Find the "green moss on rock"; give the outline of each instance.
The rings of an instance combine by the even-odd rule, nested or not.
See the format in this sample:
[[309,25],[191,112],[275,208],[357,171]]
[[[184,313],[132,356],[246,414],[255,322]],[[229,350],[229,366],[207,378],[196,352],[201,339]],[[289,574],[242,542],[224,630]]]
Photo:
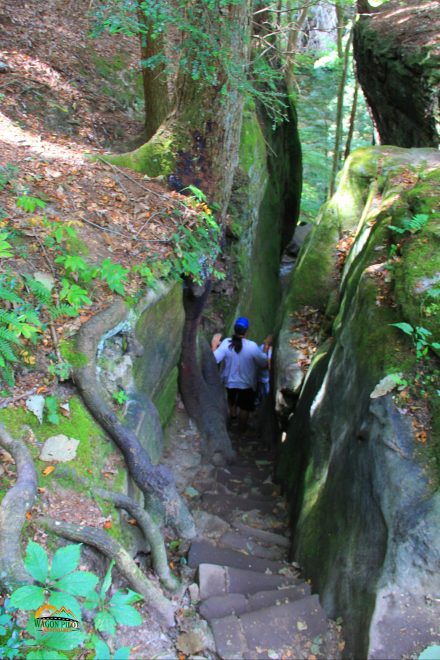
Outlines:
[[176,161],[176,156],[173,136],[163,131],[159,131],[152,139],[134,151],[122,154],[117,154],[100,156],[99,158],[105,161],[116,165],[120,167],[125,167],[152,177],[165,176],[169,174],[175,169]]

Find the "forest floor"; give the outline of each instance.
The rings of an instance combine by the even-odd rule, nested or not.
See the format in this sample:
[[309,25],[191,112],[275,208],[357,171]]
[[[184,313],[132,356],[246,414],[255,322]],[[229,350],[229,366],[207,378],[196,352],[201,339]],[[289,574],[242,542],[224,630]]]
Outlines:
[[[17,252],[2,260],[0,275],[2,284],[11,274],[22,282],[26,276],[48,279],[60,285],[67,271],[82,285],[81,271],[70,271],[57,259],[72,247],[78,256],[92,268],[107,260],[120,267],[113,271],[127,296],[138,292],[150,274],[135,272],[137,267],[172,258],[177,227],[192,227],[197,220],[185,197],[169,190],[161,178],[153,180],[96,160],[108,148],[120,150],[142,143],[142,91],[137,39],[103,34],[96,38],[91,37],[90,3],[83,0],[66,4],[60,0],[51,0],[43,5],[36,0],[16,2],[5,0],[0,7],[0,26],[2,30],[2,49],[0,53],[0,231],[5,239],[19,234]],[[82,323],[108,303],[113,294],[115,282],[106,283],[94,278],[88,302],[76,318],[60,317],[54,327],[45,330],[28,364],[17,364],[13,399],[30,392],[40,385],[50,385],[46,371],[59,341],[73,335]],[[59,227],[70,227],[75,238],[50,242]],[[22,208],[17,200],[23,197],[38,199],[35,208]]]

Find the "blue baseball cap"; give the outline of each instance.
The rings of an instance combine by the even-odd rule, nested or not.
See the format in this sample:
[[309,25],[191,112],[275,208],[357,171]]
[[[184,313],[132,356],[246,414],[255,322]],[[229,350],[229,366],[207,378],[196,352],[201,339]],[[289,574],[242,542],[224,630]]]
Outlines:
[[238,327],[237,326],[245,330],[247,330],[249,327],[249,322],[247,318],[243,317],[239,317],[236,321],[234,327]]

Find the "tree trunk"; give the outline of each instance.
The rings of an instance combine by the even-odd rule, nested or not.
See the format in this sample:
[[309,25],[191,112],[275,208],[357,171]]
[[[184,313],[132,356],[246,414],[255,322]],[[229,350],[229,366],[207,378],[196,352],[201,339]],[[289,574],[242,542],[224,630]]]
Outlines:
[[[166,117],[170,109],[170,103],[167,78],[164,65],[157,68],[150,68],[142,64],[143,87],[144,97],[145,119],[145,137],[149,140],[156,132]],[[139,22],[144,25],[145,30],[140,36],[141,55],[142,61],[147,60],[165,49],[165,43],[163,37],[158,37],[153,40],[151,36],[151,29],[149,29],[148,22],[143,12],[139,10],[138,15]]]
[[[125,166],[153,177],[161,175],[167,176],[172,185],[178,189],[194,183],[205,192],[211,201],[215,201],[220,205],[219,220],[224,217],[231,190],[234,171],[237,164],[243,102],[239,86],[231,85],[225,71],[218,62],[218,84],[212,85],[203,80],[193,80],[189,72],[190,64],[177,75],[175,105],[151,139],[137,150],[126,154],[106,156],[108,161],[121,166]],[[228,29],[223,28],[221,48],[230,54],[230,70],[239,69],[244,73],[249,59],[249,49],[252,0],[244,0],[240,3],[223,6],[218,1],[217,6],[218,17],[212,26],[214,38],[219,36],[218,31],[226,24]]]
[[305,4],[302,8],[299,16],[294,26],[289,33],[287,47],[287,54],[285,68],[286,73],[285,77],[288,95],[294,93],[295,75],[294,68],[299,36],[306,20],[310,6],[309,4]]
[[204,457],[218,464],[224,464],[233,460],[235,456],[226,426],[226,408],[224,404],[224,392],[220,382],[216,363],[208,347],[208,352],[202,347],[199,351],[197,333],[200,320],[210,289],[209,282],[203,287],[194,286],[191,282],[187,282],[184,291],[184,304],[186,316],[183,334],[181,363],[180,368],[180,388],[183,400],[188,413],[196,422],[204,441],[202,447]]
[[351,149],[351,145],[354,132],[355,120],[357,108],[358,97],[359,89],[359,85],[356,80],[355,85],[354,92],[351,111],[350,115],[348,132],[346,142],[344,153],[344,160],[348,159]]
[[340,151],[341,147],[343,127],[343,107],[345,87],[347,76],[349,61],[349,55],[353,37],[353,28],[352,28],[348,37],[345,49],[341,75],[338,92],[336,119],[336,129],[332,167],[329,189],[329,199],[333,196],[335,189],[336,176],[338,171],[341,157]]

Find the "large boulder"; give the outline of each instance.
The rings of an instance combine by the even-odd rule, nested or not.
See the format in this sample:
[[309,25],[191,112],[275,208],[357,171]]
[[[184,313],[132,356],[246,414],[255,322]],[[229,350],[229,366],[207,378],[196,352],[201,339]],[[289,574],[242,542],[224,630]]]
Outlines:
[[[288,299],[286,327],[295,332],[290,314],[312,306],[327,315],[329,335],[317,350],[288,429],[279,471],[289,490],[294,519],[294,554],[317,590],[329,615],[343,617],[348,652],[356,657],[395,658],[415,653],[438,637],[437,612],[428,599],[440,591],[439,563],[440,557],[439,480],[440,406],[434,382],[438,371],[436,352],[429,348],[426,357],[416,356],[416,330],[426,330],[425,338],[429,344],[440,342],[439,313],[435,313],[440,277],[440,218],[437,210],[440,156],[435,150],[377,147],[354,152],[345,166],[337,195],[324,209],[299,258]],[[342,245],[352,249],[344,256]],[[397,329],[392,323],[406,324]]]
[[440,46],[438,37],[440,29],[440,3],[436,0],[404,0],[391,0],[374,9],[364,0],[359,2],[360,18],[355,27],[354,46],[357,74],[372,112],[382,143],[408,147],[437,147],[439,143],[438,117],[439,107],[439,82]]

